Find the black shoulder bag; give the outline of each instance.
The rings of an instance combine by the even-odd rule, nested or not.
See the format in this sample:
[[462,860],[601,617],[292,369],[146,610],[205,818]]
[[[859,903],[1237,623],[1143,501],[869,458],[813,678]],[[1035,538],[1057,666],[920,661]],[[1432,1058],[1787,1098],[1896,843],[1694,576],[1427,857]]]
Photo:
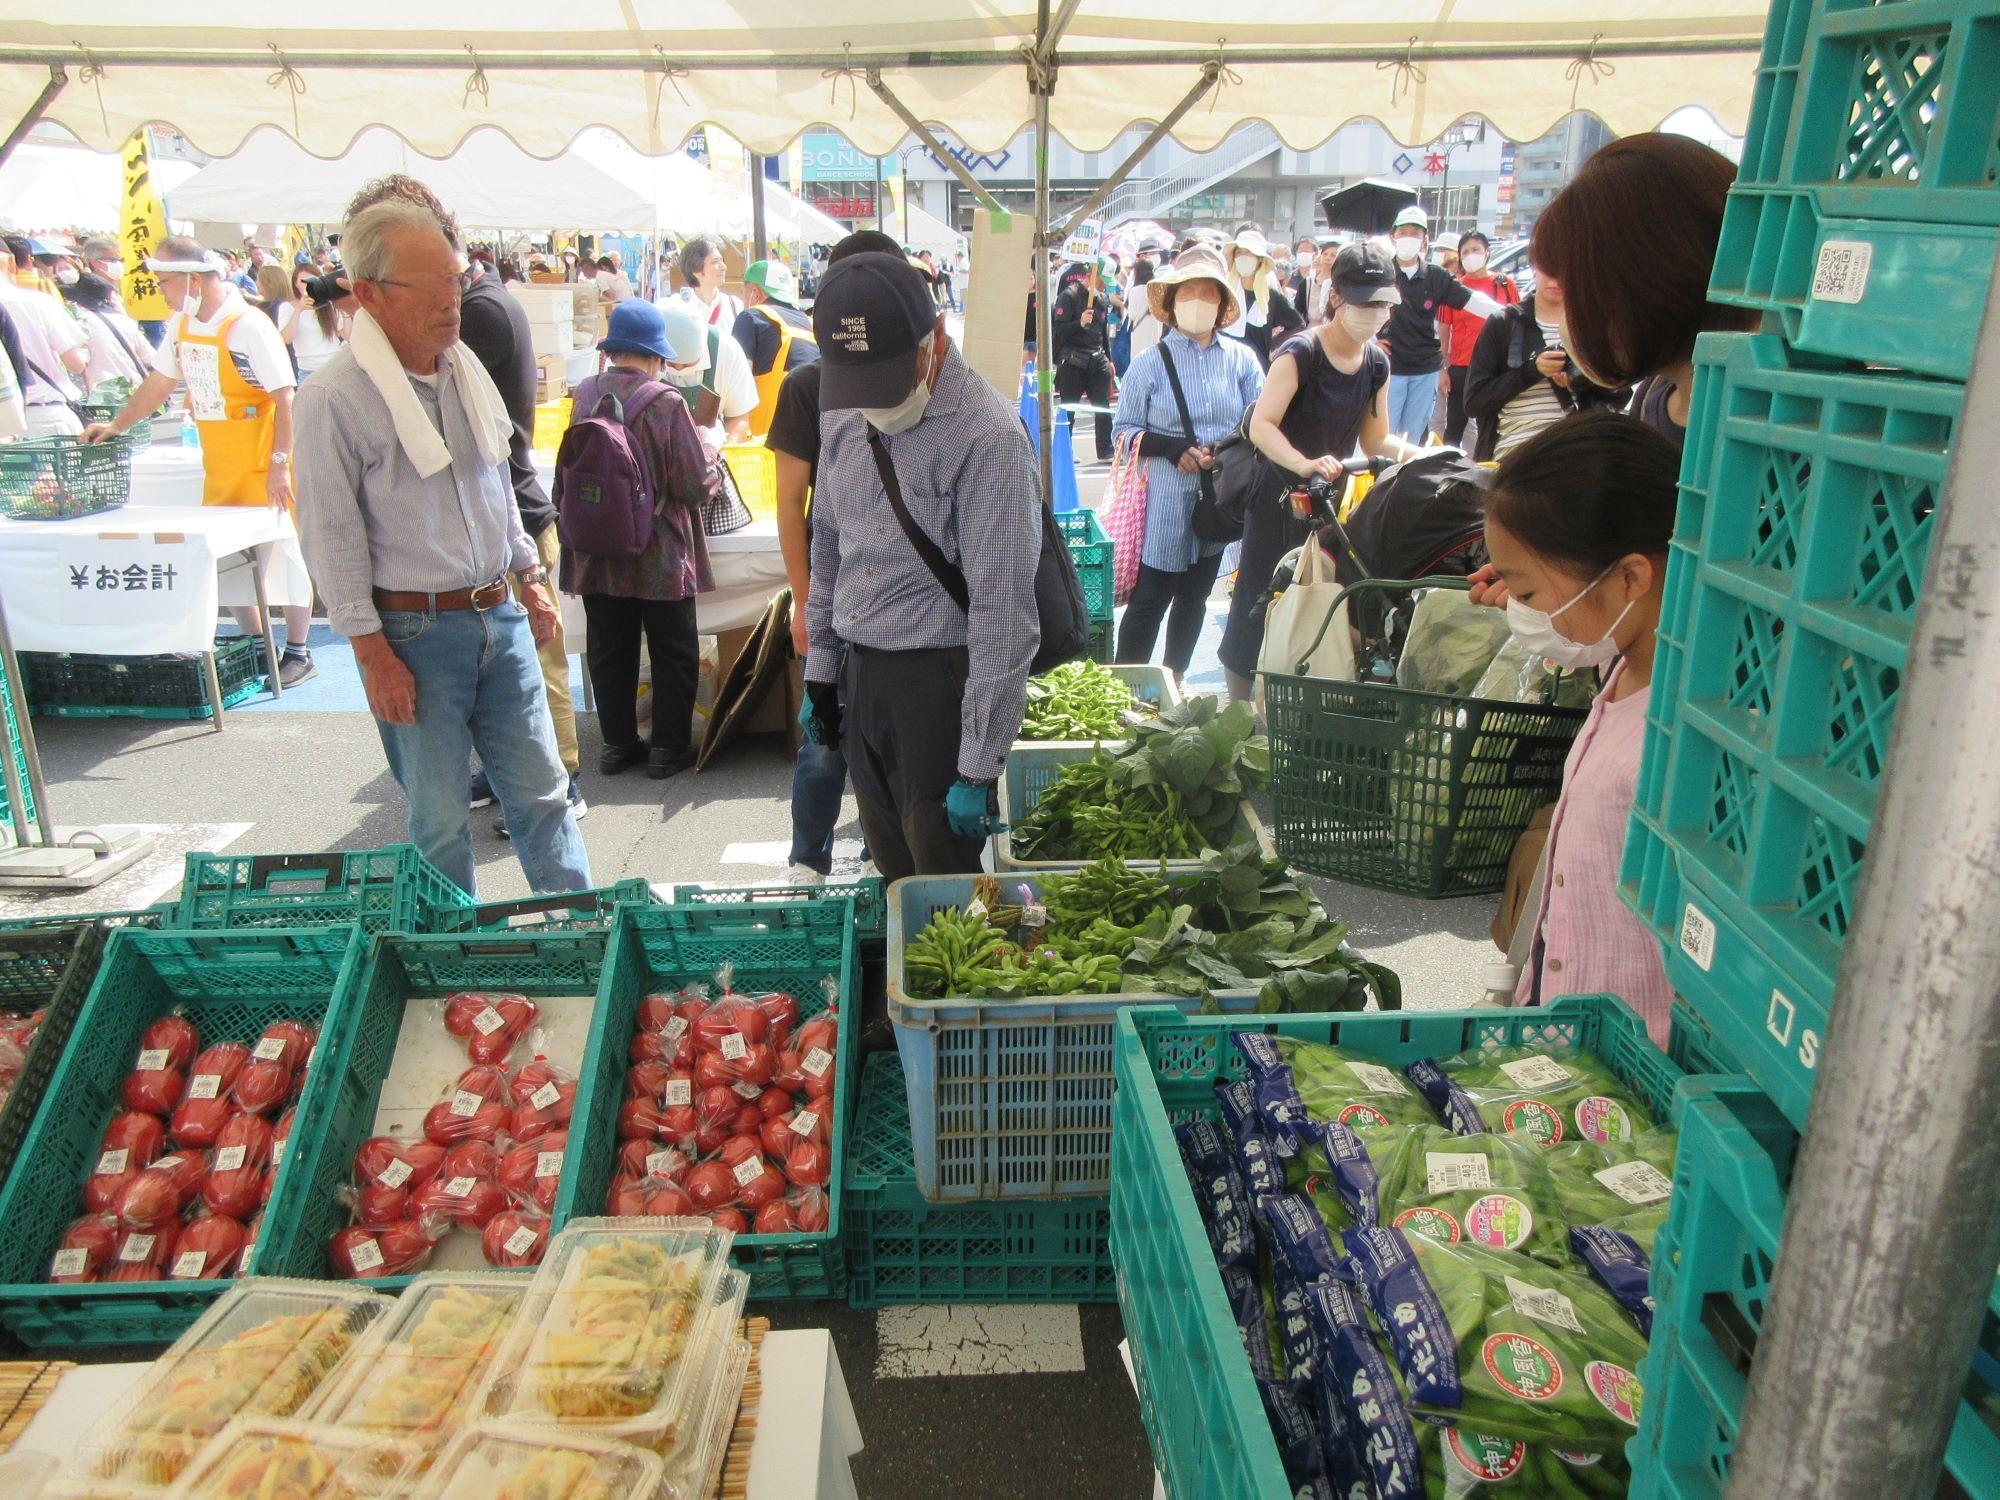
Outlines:
[[[1211,447],[1212,467],[1198,471],[1200,490],[1189,523],[1197,539],[1209,543],[1230,543],[1242,538],[1250,506],[1271,489],[1272,467],[1267,457],[1256,447],[1249,434],[1255,401],[1245,410],[1232,430]],[[1189,411],[1175,365],[1164,344],[1160,351],[1188,441],[1195,442]]]
[[[1034,583],[1040,642],[1030,670],[1037,675],[1082,655],[1088,646],[1090,623],[1077,574],[1046,497],[1042,499],[1041,543]],[[939,584],[962,612],[969,613],[969,588],[962,569],[947,560],[939,547],[915,522],[907,508],[892,463],[880,434],[870,429],[868,440],[888,501],[905,536]]]

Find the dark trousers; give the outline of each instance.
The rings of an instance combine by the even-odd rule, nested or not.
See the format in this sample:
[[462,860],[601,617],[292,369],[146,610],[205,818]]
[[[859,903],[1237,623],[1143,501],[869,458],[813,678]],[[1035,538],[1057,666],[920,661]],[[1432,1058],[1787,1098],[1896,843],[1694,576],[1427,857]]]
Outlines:
[[1265,612],[1263,597],[1284,554],[1302,545],[1311,532],[1310,524],[1294,517],[1288,504],[1275,492],[1255,500],[1246,510],[1245,526],[1230,609],[1218,654],[1226,669],[1246,678],[1255,676],[1264,633]]
[[[1098,406],[1110,407],[1113,369],[1108,357],[1101,356],[1092,364],[1080,367],[1064,362],[1058,364],[1055,374],[1055,391],[1060,401],[1073,402],[1084,400]],[[1095,414],[1096,455],[1099,460],[1108,461],[1112,452],[1112,416],[1107,412]]]
[[639,743],[636,713],[639,656],[642,632],[651,664],[652,684],[651,747],[679,753],[689,748],[699,665],[695,600],[653,601],[599,594],[582,595],[587,624],[586,652],[595,692],[601,732],[605,745],[630,746]]
[[1447,420],[1442,436],[1446,445],[1461,446],[1469,419],[1465,405],[1465,391],[1469,367],[1462,365],[1452,365],[1449,370],[1450,386],[1447,407]]
[[1188,569],[1178,572],[1161,571],[1142,563],[1118,633],[1116,659],[1120,664],[1144,664],[1150,660],[1163,616],[1169,616],[1163,664],[1176,673],[1186,672],[1206,618],[1206,603],[1215,581],[1223,554],[1220,550],[1210,556],[1198,557]]
[[957,778],[962,702],[968,668],[965,648],[889,651],[850,645],[845,676],[842,740],[865,842],[885,882],[914,875],[978,873],[985,839],[960,837],[950,829],[944,798]]

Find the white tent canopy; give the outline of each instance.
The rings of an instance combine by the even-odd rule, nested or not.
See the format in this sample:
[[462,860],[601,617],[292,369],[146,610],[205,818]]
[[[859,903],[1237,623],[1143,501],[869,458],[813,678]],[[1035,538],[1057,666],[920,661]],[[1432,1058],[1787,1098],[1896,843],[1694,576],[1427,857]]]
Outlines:
[[[0,166],[0,223],[21,231],[79,231],[116,234],[122,197],[122,165],[119,157],[69,142],[31,137]],[[154,164],[155,179],[165,186],[195,170],[184,163],[164,159]]]
[[[654,218],[645,226],[682,236],[709,232],[740,241],[751,238],[752,210],[747,184],[741,192],[726,192],[710,169],[676,149],[648,157],[609,131],[591,130],[580,136],[563,160],[582,161],[630,186],[650,201]],[[847,232],[841,224],[803,202],[778,183],[763,180],[767,238],[809,242],[836,240]]]
[[582,228],[588,230],[647,231],[654,226],[654,204],[635,186],[572,154],[551,161],[530,157],[498,130],[482,129],[467,136],[450,156],[440,161],[415,151],[387,128],[364,130],[345,153],[329,161],[312,155],[277,129],[265,128],[253,134],[238,153],[209,164],[166,194],[171,214],[184,219],[326,224],[340,222],[354,192],[369,180],[391,173],[406,173],[424,181],[467,227],[490,229]]
[[[16,120],[32,106],[57,65],[67,72],[48,114],[100,149],[116,149],[140,124],[169,123],[212,156],[234,152],[258,125],[279,125],[319,156],[338,156],[367,125],[388,125],[424,154],[442,156],[482,124],[502,129],[535,156],[557,156],[589,123],[606,126],[646,153],[668,152],[701,123],[716,122],[755,151],[774,155],[805,128],[837,128],[866,153],[886,154],[908,135],[906,122],[869,88],[871,69],[917,118],[942,125],[975,151],[1001,150],[1035,115],[1022,49],[1036,41],[1036,7],[1021,0],[857,0],[811,8],[786,0],[727,0],[696,8],[655,0],[572,0],[558,8],[512,0],[441,10],[396,0],[357,0],[328,15],[262,0],[216,0],[167,22],[154,0],[95,0],[80,8],[0,0],[0,110]],[[1476,7],[1445,0],[1250,0],[1223,15],[1199,0],[1075,0],[1057,50],[1050,126],[1080,150],[1105,150],[1131,122],[1164,119],[1199,80],[1202,59],[1226,64],[1211,95],[1177,122],[1172,135],[1191,150],[1211,148],[1244,120],[1265,120],[1290,147],[1311,147],[1357,116],[1375,117],[1404,143],[1426,142],[1470,112],[1482,115],[1512,139],[1534,139],[1572,109],[1590,110],[1621,134],[1654,127],[1680,105],[1704,105],[1731,132],[1744,129],[1769,0],[1507,0]]]
[[912,251],[929,250],[935,255],[947,259],[966,249],[967,237],[912,201],[906,205],[907,228],[901,220],[892,220],[892,227],[902,231],[898,237]]

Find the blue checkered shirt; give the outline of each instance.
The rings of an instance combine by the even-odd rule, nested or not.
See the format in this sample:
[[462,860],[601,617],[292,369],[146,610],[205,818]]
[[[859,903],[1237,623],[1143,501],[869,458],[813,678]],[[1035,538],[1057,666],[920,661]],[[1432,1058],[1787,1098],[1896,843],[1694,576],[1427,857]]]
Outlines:
[[948,345],[944,365],[918,425],[884,440],[911,518],[966,575],[970,600],[969,616],[947,595],[904,534],[888,502],[860,414],[851,410],[822,411],[820,460],[814,489],[807,681],[834,682],[843,641],[889,651],[966,646],[970,668],[962,704],[958,773],[971,780],[997,779],[1024,713],[1026,679],[1040,640],[1034,583],[1041,544],[1041,503],[1035,458],[1016,413]]

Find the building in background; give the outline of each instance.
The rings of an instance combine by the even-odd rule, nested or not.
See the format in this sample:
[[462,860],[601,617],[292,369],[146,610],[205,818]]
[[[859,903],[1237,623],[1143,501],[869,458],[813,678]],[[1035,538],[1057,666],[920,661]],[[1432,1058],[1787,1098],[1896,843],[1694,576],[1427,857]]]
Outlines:
[[1512,186],[1511,219],[1507,232],[1523,237],[1532,232],[1535,221],[1551,199],[1572,179],[1587,159],[1614,136],[1595,115],[1570,114],[1543,138],[1516,146]]

